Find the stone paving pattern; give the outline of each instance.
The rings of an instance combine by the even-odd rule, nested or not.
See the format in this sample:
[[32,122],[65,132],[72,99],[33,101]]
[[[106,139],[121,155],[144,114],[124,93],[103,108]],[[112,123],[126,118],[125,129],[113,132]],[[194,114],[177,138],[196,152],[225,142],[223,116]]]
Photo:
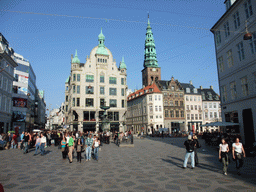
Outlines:
[[214,191],[218,192],[239,191],[256,191],[255,158],[249,157],[245,159],[245,164],[242,171],[242,176],[237,176],[235,168],[235,162],[231,161],[227,176],[222,175],[222,166],[218,159],[218,151],[214,148],[207,146],[201,141],[202,147],[198,152],[200,165],[194,169],[190,169],[190,160],[187,169],[182,169],[185,152],[183,145],[186,138],[147,138],[143,139],[134,139],[135,147],[131,148],[119,148],[114,144],[104,145],[99,155],[99,162],[93,160],[88,162],[83,159],[81,164],[76,162],[76,158],[71,165],[67,160],[62,160],[61,151],[53,146],[46,148],[47,154],[43,156],[39,155],[33,157],[34,149],[30,149],[29,154],[23,154],[21,150],[15,149],[0,151],[0,182],[4,187],[5,192],[20,191],[53,192],[63,192],[80,191],[84,192],[105,191],[115,192],[116,191],[125,191],[129,192],[140,191]]

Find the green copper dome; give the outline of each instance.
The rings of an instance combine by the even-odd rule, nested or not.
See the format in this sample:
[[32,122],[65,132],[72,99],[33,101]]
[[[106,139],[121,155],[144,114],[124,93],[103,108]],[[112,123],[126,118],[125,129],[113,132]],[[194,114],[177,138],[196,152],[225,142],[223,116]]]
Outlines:
[[105,37],[102,32],[102,28],[101,27],[101,32],[98,37],[99,45],[98,44],[98,49],[96,50],[96,54],[107,55],[109,55],[106,49],[105,50],[104,40],[105,42]]
[[66,83],[70,82],[69,81],[69,78],[71,77],[68,77],[65,82]]
[[147,29],[145,43],[144,60],[144,67],[159,67],[158,64],[158,62],[156,56],[156,51],[154,39],[153,34],[151,29],[149,18],[148,20]]
[[126,65],[124,61],[124,57],[122,57],[122,62],[120,64],[119,68],[122,69],[126,69]]
[[75,63],[80,64],[80,61],[77,55],[77,49],[76,52],[75,56],[72,60],[72,64]]

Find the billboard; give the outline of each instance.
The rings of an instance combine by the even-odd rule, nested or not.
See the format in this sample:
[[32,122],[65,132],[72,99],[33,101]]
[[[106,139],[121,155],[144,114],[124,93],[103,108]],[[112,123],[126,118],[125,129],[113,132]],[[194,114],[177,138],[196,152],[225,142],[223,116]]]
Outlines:
[[27,106],[27,99],[21,98],[13,98],[13,106],[16,107],[21,107],[26,108]]
[[26,112],[14,111],[13,114],[13,121],[16,122],[25,122],[26,118]]

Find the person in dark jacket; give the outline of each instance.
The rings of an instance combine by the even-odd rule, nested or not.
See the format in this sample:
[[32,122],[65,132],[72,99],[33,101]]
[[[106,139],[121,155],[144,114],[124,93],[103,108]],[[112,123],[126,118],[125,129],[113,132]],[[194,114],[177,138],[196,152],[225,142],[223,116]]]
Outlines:
[[24,139],[24,145],[25,149],[24,154],[27,153],[28,153],[28,149],[29,147],[28,143],[29,141],[29,137],[28,132],[25,132]]
[[187,139],[184,143],[185,149],[186,147],[186,152],[185,159],[183,165],[184,170],[187,166],[187,162],[189,157],[191,157],[191,167],[193,170],[195,166],[194,157],[194,149],[196,145],[196,143],[192,140],[192,136],[190,135],[188,135],[188,141]]

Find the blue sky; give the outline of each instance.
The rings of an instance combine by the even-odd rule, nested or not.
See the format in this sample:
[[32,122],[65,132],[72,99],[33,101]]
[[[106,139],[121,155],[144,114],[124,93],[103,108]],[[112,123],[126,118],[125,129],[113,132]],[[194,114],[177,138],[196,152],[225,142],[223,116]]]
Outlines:
[[31,62],[37,78],[37,87],[44,90],[47,106],[52,108],[64,101],[64,91],[65,81],[70,72],[70,58],[77,48],[80,61],[84,63],[86,57],[98,43],[98,35],[102,26],[105,37],[105,44],[111,51],[118,65],[124,55],[128,76],[128,87],[133,90],[141,88],[142,84],[141,70],[143,69],[144,45],[147,22],[147,15],[149,10],[151,25],[155,41],[158,61],[162,71],[162,80],[169,80],[171,76],[183,83],[188,83],[191,79],[195,87],[202,85],[205,89],[212,85],[215,91],[219,92],[213,35],[209,30],[225,12],[224,0],[217,1],[213,0],[110,0],[70,0],[0,0],[0,31],[9,42],[16,52],[22,55]]

